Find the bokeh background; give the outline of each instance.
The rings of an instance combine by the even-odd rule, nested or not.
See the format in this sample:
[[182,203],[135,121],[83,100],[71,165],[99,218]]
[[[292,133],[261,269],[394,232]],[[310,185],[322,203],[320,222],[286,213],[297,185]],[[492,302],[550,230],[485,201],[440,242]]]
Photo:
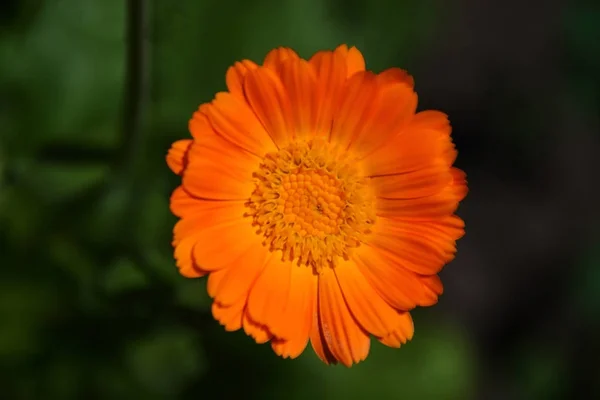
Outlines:
[[[595,1],[507,0],[180,0],[4,0],[0,6],[0,388],[2,399],[184,399],[191,398],[330,399],[600,399],[600,227],[600,3]],[[273,46],[291,46],[304,56],[343,43],[360,47],[373,71],[393,66],[406,67],[415,78],[421,109],[435,108],[449,113],[459,154],[457,165],[468,173],[470,193],[457,212],[466,220],[467,234],[459,243],[458,257],[441,273],[446,290],[437,306],[415,311],[415,339],[398,351],[374,344],[369,360],[350,369],[321,365],[310,348],[296,361],[278,359],[267,345],[258,346],[241,332],[227,333],[211,318],[204,280],[187,280],[176,273],[170,243],[174,218],[167,209],[170,192],[178,185],[163,160],[171,142],[187,136],[187,121],[196,107],[224,88],[226,67],[242,57],[260,61]]]

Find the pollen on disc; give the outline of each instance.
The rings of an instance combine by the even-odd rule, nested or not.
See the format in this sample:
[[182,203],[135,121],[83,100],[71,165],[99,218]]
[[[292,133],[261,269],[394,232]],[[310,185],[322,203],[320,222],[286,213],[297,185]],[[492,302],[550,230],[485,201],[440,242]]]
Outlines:
[[257,233],[264,238],[263,244],[273,251],[281,250],[285,261],[293,261],[300,265],[310,266],[318,273],[325,267],[334,267],[339,258],[347,258],[350,252],[361,243],[375,221],[374,200],[368,186],[368,180],[362,177],[354,167],[355,161],[335,154],[324,141],[296,143],[265,156],[259,168],[254,174],[256,186],[247,204],[248,213],[257,229]]

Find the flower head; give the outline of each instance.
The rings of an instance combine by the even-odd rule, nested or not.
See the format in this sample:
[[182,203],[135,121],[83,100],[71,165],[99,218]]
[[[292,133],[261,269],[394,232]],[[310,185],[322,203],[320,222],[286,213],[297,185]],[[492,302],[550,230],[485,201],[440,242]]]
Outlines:
[[389,346],[398,347],[413,337],[413,324],[409,311],[418,306],[433,306],[444,288],[437,274],[456,252],[455,241],[463,235],[464,222],[453,214],[467,191],[464,172],[452,167],[456,155],[446,114],[435,111],[416,112],[417,100],[412,77],[402,70],[393,68],[378,74],[365,70],[364,58],[357,49],[342,45],[334,51],[322,51],[303,61],[292,49],[278,48],[269,53],[261,66],[245,59],[231,67],[226,73],[227,92],[218,93],[212,102],[200,106],[188,124],[192,138],[175,142],[167,155],[168,166],[183,179],[171,198],[171,211],[180,218],[174,229],[174,253],[180,273],[188,278],[208,275],[207,291],[214,300],[211,313],[229,331],[242,329],[258,343],[269,342],[277,355],[294,358],[303,352],[309,341],[321,361],[349,366],[367,358],[372,337]]

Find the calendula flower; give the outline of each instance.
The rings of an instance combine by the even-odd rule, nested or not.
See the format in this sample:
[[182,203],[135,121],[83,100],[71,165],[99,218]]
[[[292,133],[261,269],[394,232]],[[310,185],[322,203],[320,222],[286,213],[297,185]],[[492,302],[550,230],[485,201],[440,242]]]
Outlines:
[[213,299],[212,314],[229,331],[242,329],[258,343],[269,342],[279,356],[295,358],[303,352],[309,341],[319,358],[327,364],[339,362],[348,366],[367,358],[372,337],[390,347],[398,347],[413,337],[413,324],[409,311],[418,306],[433,306],[444,288],[436,273],[456,255],[456,240],[463,235],[464,222],[453,213],[467,192],[464,172],[452,167],[456,156],[447,115],[437,111],[416,112],[417,100],[412,77],[396,67],[377,74],[366,70],[363,56],[356,48],[343,45],[332,51],[322,51],[305,61],[289,48],[272,49],[261,66],[247,60],[235,63],[226,73],[227,92],[218,93],[212,102],[201,105],[188,124],[192,138],[175,142],[167,155],[168,166],[183,179],[171,198],[171,211],[180,218],[174,229],[174,255],[181,275],[192,278],[208,275],[207,290]]

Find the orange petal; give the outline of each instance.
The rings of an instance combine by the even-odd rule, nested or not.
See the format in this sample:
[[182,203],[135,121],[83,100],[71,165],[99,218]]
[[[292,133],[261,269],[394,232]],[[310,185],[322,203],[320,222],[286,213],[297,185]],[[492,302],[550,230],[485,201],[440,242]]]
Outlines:
[[370,245],[380,250],[385,251],[387,256],[391,258],[397,263],[419,274],[430,275],[438,273],[444,265],[453,259],[456,251],[455,241],[463,235],[463,222],[457,217],[450,216],[437,221],[415,221],[383,218],[379,218],[373,228],[368,240]]
[[431,299],[429,303],[425,302],[421,305],[426,306],[430,306],[436,304],[439,296],[443,294],[443,284],[441,280],[438,275],[433,275],[429,276],[422,276],[421,281],[424,287],[427,294],[427,298]]
[[381,146],[363,159],[367,171],[367,175],[372,176],[395,174],[399,174],[429,167],[438,160],[445,160],[449,159],[448,155],[454,152],[454,147],[447,131],[438,127],[439,121],[430,120],[431,125],[424,126],[418,113],[402,131],[391,139],[385,146]]
[[429,167],[421,169],[405,172],[401,174],[378,176],[371,179],[371,184],[375,190],[377,196],[382,198],[397,199],[410,199],[430,196],[442,191],[447,186],[451,183],[453,179],[449,169],[445,162],[441,160],[437,160],[437,162]]
[[192,250],[196,243],[196,239],[193,235],[189,237],[186,237],[179,242],[175,248],[174,253],[174,257],[178,268],[181,275],[188,278],[195,278],[203,276],[208,273],[197,266],[193,259]]
[[244,86],[247,100],[252,109],[273,140],[276,145],[280,148],[288,144],[294,138],[293,114],[290,100],[280,79],[273,70],[265,67],[260,67],[247,74]]
[[217,301],[224,305],[230,305],[235,303],[241,298],[247,298],[252,287],[263,270],[270,254],[263,246],[251,247],[248,252],[239,260],[230,265],[226,268],[210,273],[208,280],[207,287],[208,294]]
[[466,173],[458,168],[451,168],[451,172],[453,179],[453,181],[449,189],[454,197],[458,202],[464,199],[468,192],[467,182],[466,177]]
[[242,320],[244,330],[247,335],[252,337],[258,344],[266,343],[272,338],[272,334],[269,331],[267,327],[258,323],[251,319],[251,318],[246,308],[243,314],[243,322]]
[[[251,222],[241,219],[245,208],[243,202],[219,202],[213,201],[197,200],[197,213],[182,219],[176,224],[173,231],[174,235],[173,245],[175,246],[175,257],[181,274],[188,277],[203,276],[207,271],[200,265],[195,257],[196,249],[196,244],[203,240],[209,231],[214,233],[215,229],[220,231],[224,227],[228,227],[247,224],[248,226]],[[239,228],[243,229],[243,225]]]
[[412,121],[412,127],[416,129],[431,129],[436,130],[450,136],[451,130],[451,126],[447,114],[436,110],[425,110],[417,113]]
[[286,61],[291,60],[296,60],[300,58],[295,51],[289,48],[280,47],[270,51],[266,56],[263,62],[263,66],[268,68],[275,72],[276,74],[280,74],[283,65]]
[[384,300],[393,307],[399,310],[409,310],[422,303],[430,301],[418,275],[402,267],[383,255],[382,252],[363,244],[353,255],[353,259],[361,272]]
[[242,297],[234,304],[227,306],[221,304],[215,301],[212,304],[211,310],[214,318],[224,327],[226,331],[234,331],[238,330],[242,327],[243,313],[246,302],[246,299]]
[[385,336],[393,330],[399,325],[400,321],[398,312],[387,303],[383,299],[366,279],[353,261],[339,263],[334,270],[342,292],[348,306],[352,314],[365,331],[380,337]]
[[281,338],[288,339],[290,337],[284,337],[278,327],[280,327],[289,296],[291,280],[292,269],[300,267],[294,265],[290,262],[283,262],[281,252],[276,252],[270,258],[262,272],[257,279],[250,292],[248,302],[247,311],[253,320],[262,325],[267,326],[274,335]]
[[377,87],[375,83],[375,75],[370,72],[355,73],[347,82],[342,91],[341,96],[341,102],[334,115],[330,138],[331,143],[340,149],[345,150],[349,147],[356,135],[360,133],[365,124],[368,114],[374,112],[376,105],[374,104],[377,93]]
[[193,141],[189,139],[185,139],[183,140],[179,140],[173,143],[167,154],[166,161],[169,167],[175,174],[180,175],[183,171],[187,163],[187,154],[190,147]]
[[378,82],[385,83],[402,83],[410,88],[414,88],[414,80],[412,76],[408,74],[408,72],[399,68],[391,68],[386,70],[385,70],[377,75]]
[[305,60],[298,59],[296,60],[288,60],[283,65],[281,75],[281,81],[289,97],[290,105],[292,112],[292,119],[291,126],[294,131],[289,133],[297,139],[311,138],[315,131],[317,114],[315,97],[316,81],[316,76],[314,71]]
[[213,225],[203,230],[196,235],[197,243],[194,247],[193,254],[195,260],[198,266],[207,271],[213,271],[227,267],[234,263],[242,263],[247,262],[245,258],[250,251],[255,252],[257,247],[263,251],[260,237],[257,235],[250,219],[241,217],[218,225]]
[[313,305],[317,300],[317,287],[318,279],[311,269],[306,267],[299,267],[295,265],[292,267],[291,284],[289,294],[284,312],[278,323],[273,326],[273,332],[279,332],[278,337],[290,338],[286,340],[279,339],[272,342],[273,349],[279,356],[294,358],[301,354],[307,345],[313,322]]
[[170,209],[172,213],[178,217],[182,217],[187,214],[192,214],[195,209],[195,204],[197,203],[197,199],[190,195],[182,186],[178,186],[172,193],[170,200]]
[[289,358],[293,359],[296,358],[303,353],[308,343],[308,336],[297,336],[292,339],[288,340],[273,338],[271,344],[273,351],[278,355],[284,358]]
[[218,93],[212,103],[205,108],[205,112],[212,126],[216,132],[232,143],[262,158],[266,153],[276,151],[277,149],[271,138],[259,121],[252,110],[245,101],[230,93]]
[[233,145],[218,135],[214,134],[198,140],[191,147],[188,153],[188,165],[183,176],[183,187],[193,195],[202,198],[221,200],[242,200],[250,197],[255,187],[252,174],[258,167],[260,160],[254,156]]
[[312,323],[313,303],[316,301],[318,277],[311,268],[291,265],[291,281],[287,299],[284,301],[286,304],[284,313],[279,323],[274,325],[274,330],[280,333],[278,336],[286,338],[297,336],[304,336],[308,337]]
[[377,215],[382,217],[391,218],[422,220],[429,220],[447,217],[452,214],[457,208],[459,203],[466,195],[468,191],[465,173],[457,168],[451,168],[450,173],[452,177],[452,182],[441,191],[433,195],[419,198],[409,199],[393,199],[377,198]]
[[[221,287],[223,283],[230,273],[229,268],[225,268],[210,272],[207,281],[207,292],[211,298],[215,298]],[[233,304],[239,301],[243,300],[245,305],[247,299],[247,295],[250,287],[253,282],[250,282],[246,289],[238,290],[237,294],[224,303],[220,301],[218,301],[219,304],[224,307],[228,307]],[[223,296],[220,296],[219,300],[221,300]]]
[[217,201],[193,198],[189,197],[189,204],[185,206],[189,214],[176,223],[173,231],[174,235],[174,243],[175,245],[184,238],[189,236],[193,236],[214,225],[218,225],[229,224],[233,221],[239,220],[245,211],[244,202],[228,201]]
[[450,184],[440,192],[433,195],[419,198],[409,199],[387,199],[381,198],[377,199],[377,215],[381,217],[390,218],[428,220],[445,217],[451,215],[457,209],[460,196],[456,192],[454,185]]
[[355,47],[347,48],[349,47],[344,44],[339,46],[335,49],[334,53],[341,55],[346,61],[346,66],[347,68],[346,75],[348,78],[356,73],[361,71],[365,71],[365,61],[363,56],[361,52]]
[[372,100],[372,104],[364,110],[362,117],[362,122],[354,134],[354,139],[349,149],[355,149],[358,154],[368,154],[384,145],[388,145],[391,139],[404,129],[414,116],[417,104],[417,97],[412,89],[403,84],[388,84],[386,85],[378,85],[377,94]]
[[211,136],[216,133],[209,121],[206,112],[212,107],[208,104],[203,104],[199,106],[198,110],[194,112],[191,118],[188,123],[188,128],[192,136],[196,139],[202,138],[206,136]]
[[367,333],[358,324],[350,312],[347,306],[333,270],[326,268],[319,277],[319,311],[321,319],[321,327],[323,336],[328,348],[334,357],[346,366],[350,366],[363,360],[368,356],[370,345],[370,339]]
[[327,345],[322,327],[322,321],[319,309],[318,284],[315,293],[316,295],[313,303],[312,316],[312,325],[310,333],[310,340],[312,348],[321,361],[328,365],[334,365],[338,363],[338,359],[331,352]]
[[226,82],[229,92],[236,96],[240,98],[244,98],[244,94],[243,87],[245,77],[248,72],[257,68],[257,65],[253,62],[249,60],[244,60],[240,62],[236,62],[233,66],[231,66],[228,70],[226,74]]
[[334,113],[339,106],[343,88],[346,81],[347,69],[347,64],[346,59],[340,54],[327,51],[317,53],[310,59],[309,63],[315,71],[317,77],[316,96],[316,106],[317,113],[315,131],[315,136],[324,137],[329,137],[333,121]]
[[400,322],[396,328],[391,332],[387,335],[379,339],[380,342],[385,345],[390,347],[397,348],[401,347],[401,345],[412,339],[414,332],[414,326],[413,321],[409,312],[400,312],[399,314]]
[[[230,206],[235,202],[216,201],[198,198],[190,194],[183,186],[178,186],[173,192],[170,199],[170,207],[173,214],[181,218],[190,217],[197,215],[202,215],[201,218],[206,219],[205,215],[219,209],[232,207]],[[243,200],[239,203],[242,204]],[[194,229],[193,225],[191,228]]]

